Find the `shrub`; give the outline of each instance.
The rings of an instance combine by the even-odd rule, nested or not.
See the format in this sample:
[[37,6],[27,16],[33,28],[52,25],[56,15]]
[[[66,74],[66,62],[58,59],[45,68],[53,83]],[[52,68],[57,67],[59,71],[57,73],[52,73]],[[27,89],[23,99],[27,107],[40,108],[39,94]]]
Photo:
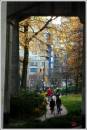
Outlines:
[[39,94],[45,97],[47,96],[47,92],[45,91],[43,91]]
[[[78,87],[74,85],[68,85],[67,88],[67,94],[77,93],[81,93],[81,87],[79,85]],[[60,90],[61,94],[64,95],[66,94],[66,87],[62,87]]]
[[44,104],[44,97],[34,92],[31,92],[23,91],[19,93],[20,94],[14,97],[11,97],[11,102],[10,106],[11,110],[11,116],[18,117],[27,117],[25,116],[29,117],[34,116],[39,116],[44,113],[45,113],[46,109],[46,104]]

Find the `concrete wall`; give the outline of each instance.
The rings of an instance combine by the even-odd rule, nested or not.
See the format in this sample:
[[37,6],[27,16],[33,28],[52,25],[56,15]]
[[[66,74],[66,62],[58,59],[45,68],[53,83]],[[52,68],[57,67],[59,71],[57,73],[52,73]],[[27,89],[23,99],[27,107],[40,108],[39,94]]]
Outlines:
[[54,15],[59,16],[79,16],[82,22],[83,20],[84,22],[85,14],[85,2],[31,2],[27,1],[29,2],[8,2],[7,5],[7,16],[10,17],[14,17],[18,19],[19,20],[26,18],[30,16],[36,16],[40,15],[41,16],[50,15],[54,16],[52,15],[56,16]]

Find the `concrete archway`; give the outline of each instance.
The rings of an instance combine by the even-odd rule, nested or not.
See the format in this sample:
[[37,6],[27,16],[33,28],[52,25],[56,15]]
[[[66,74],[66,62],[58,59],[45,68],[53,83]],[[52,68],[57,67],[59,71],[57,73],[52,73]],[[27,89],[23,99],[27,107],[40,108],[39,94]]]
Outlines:
[[[2,41],[2,53],[3,57],[2,66],[2,79],[4,79],[2,82],[2,93],[3,91],[2,97],[2,101],[4,105],[2,107],[4,115],[4,121],[8,122],[8,117],[10,110],[10,96],[13,95],[17,94],[19,86],[19,46],[18,28],[18,22],[30,16],[37,16],[35,15],[42,16],[51,15],[56,16],[54,15],[61,16],[78,16],[83,24],[84,24],[84,34],[83,46],[84,50],[83,55],[83,90],[82,88],[83,102],[82,109],[83,123],[85,122],[85,82],[85,2],[2,2],[1,5],[1,13],[2,19],[1,24],[2,22],[2,28],[3,32],[1,33]],[[83,128],[84,126],[85,128],[85,124],[83,124]],[[3,119],[3,115],[2,113],[2,117]]]

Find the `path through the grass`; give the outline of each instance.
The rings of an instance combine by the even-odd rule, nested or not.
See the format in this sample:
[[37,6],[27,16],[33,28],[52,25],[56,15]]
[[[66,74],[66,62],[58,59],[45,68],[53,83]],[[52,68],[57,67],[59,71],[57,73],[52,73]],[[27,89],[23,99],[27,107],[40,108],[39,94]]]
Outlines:
[[54,112],[51,114],[49,103],[47,105],[47,110],[46,114],[40,117],[39,116],[39,120],[43,121],[50,118],[63,116],[66,115],[67,115],[68,111],[67,110],[64,106],[63,104],[61,107],[62,109],[61,114],[58,114],[57,110],[57,106],[55,104]]

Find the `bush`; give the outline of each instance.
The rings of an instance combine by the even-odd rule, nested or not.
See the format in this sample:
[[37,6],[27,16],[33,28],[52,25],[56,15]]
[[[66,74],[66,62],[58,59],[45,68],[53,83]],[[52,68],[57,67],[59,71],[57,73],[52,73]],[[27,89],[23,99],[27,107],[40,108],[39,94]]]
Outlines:
[[39,94],[45,97],[47,96],[47,92],[45,91],[43,91]]
[[[81,125],[82,121],[81,120],[81,107],[82,99],[81,95],[77,94],[71,94],[73,95],[63,96],[61,98],[62,102],[65,107],[67,108],[68,112],[68,114],[64,116],[51,118],[52,119],[48,119],[42,122],[39,120],[34,119],[36,118],[27,118],[23,121],[26,123],[17,124],[17,121],[16,119],[15,121],[16,123],[11,124],[9,127],[10,128],[72,128],[72,122],[74,118],[77,124],[77,126]],[[34,110],[38,113],[39,110],[38,109]],[[34,93],[30,94],[35,96],[35,94]],[[43,104],[44,106],[44,101]],[[40,107],[42,106],[41,104]]]
[[26,117],[26,116],[28,117],[35,116],[33,117],[38,116],[39,116],[45,113],[46,109],[46,104],[44,102],[44,97],[34,92],[23,91],[19,93],[20,94],[14,97],[11,97],[11,103],[10,107],[11,111],[11,116],[18,117]]
[[[67,94],[77,93],[81,93],[81,87],[79,85],[78,87],[74,85],[68,85],[67,88]],[[66,94],[66,87],[62,87],[60,90],[61,94],[64,95]]]

